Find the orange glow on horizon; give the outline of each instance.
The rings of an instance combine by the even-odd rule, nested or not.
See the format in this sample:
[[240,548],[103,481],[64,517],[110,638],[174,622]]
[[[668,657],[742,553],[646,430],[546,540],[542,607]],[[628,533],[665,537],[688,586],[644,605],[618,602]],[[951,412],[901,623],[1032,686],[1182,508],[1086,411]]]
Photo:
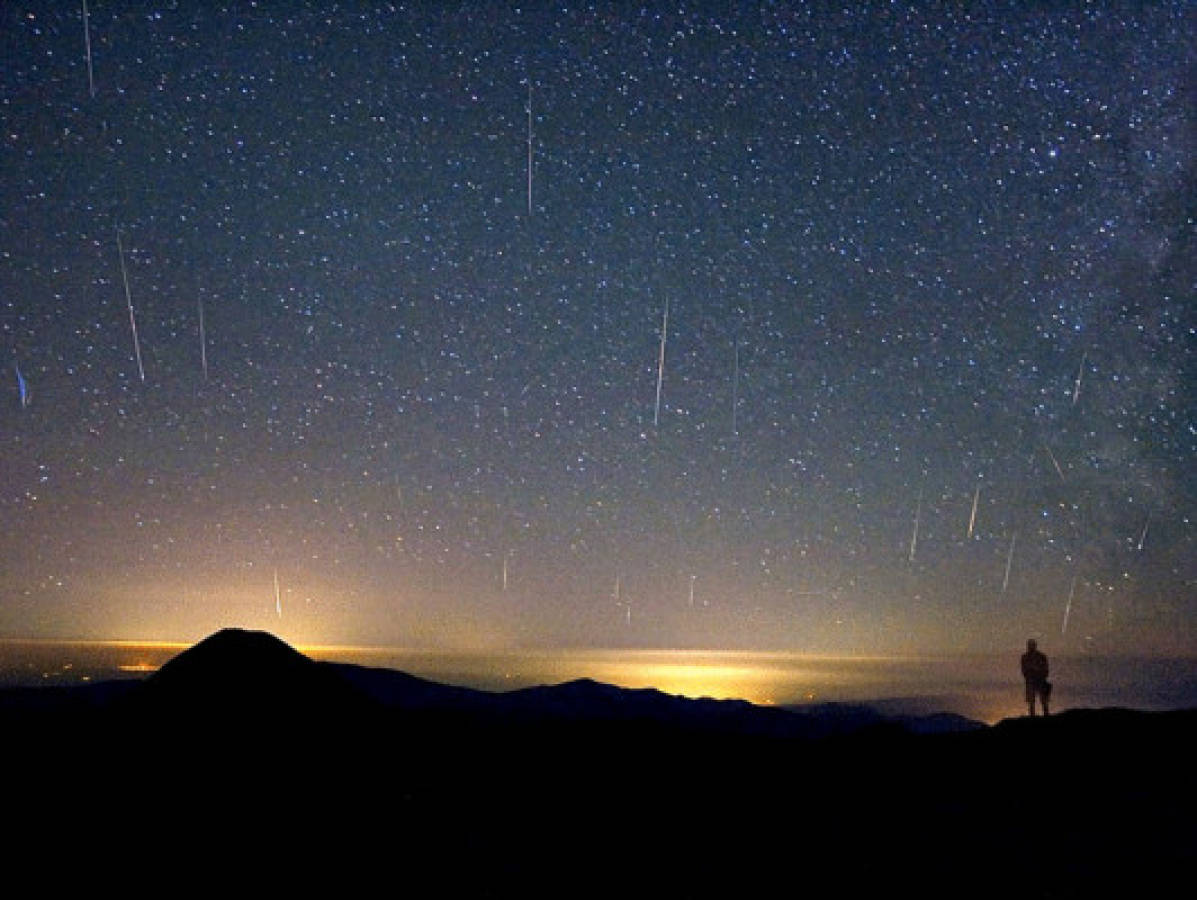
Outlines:
[[[400,671],[436,682],[491,692],[562,683],[582,678],[629,689],[653,689],[678,697],[743,700],[758,705],[803,705],[826,702],[863,703],[878,700],[916,703],[919,711],[953,711],[991,724],[1021,710],[1021,682],[1011,676],[1008,655],[923,656],[823,654],[775,651],[548,648],[490,650],[374,646],[351,644],[287,643],[310,659]],[[194,643],[140,639],[102,640],[0,639],[0,646],[30,647],[45,678],[69,678],[75,654],[58,655],[55,646],[100,651],[103,667],[129,675],[151,674]]]
[[137,673],[149,673],[158,671],[159,666],[144,662],[127,664],[120,664],[116,667],[122,672]]
[[654,688],[665,693],[690,698],[739,699],[766,706],[775,702],[769,687],[772,680],[769,671],[760,667],[711,664],[665,663],[641,663],[631,662],[624,664],[615,663],[605,668],[604,676],[596,679],[629,688]]

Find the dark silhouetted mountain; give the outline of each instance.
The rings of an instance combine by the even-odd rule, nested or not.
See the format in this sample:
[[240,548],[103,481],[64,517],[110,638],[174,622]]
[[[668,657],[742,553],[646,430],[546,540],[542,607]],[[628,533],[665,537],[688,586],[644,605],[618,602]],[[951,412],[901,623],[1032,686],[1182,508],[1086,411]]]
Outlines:
[[957,714],[940,712],[921,714],[899,713],[885,710],[907,705],[900,701],[883,700],[864,704],[830,702],[817,704],[786,706],[781,708],[797,715],[806,716],[819,723],[822,735],[844,735],[867,729],[895,729],[913,734],[935,734],[971,731],[985,728],[985,724]]
[[1098,745],[1104,749],[1116,746],[1129,759],[1143,756],[1140,748],[1159,746],[1160,760],[1171,758],[1178,749],[1187,752],[1197,737],[1197,709],[1164,711],[1146,711],[1112,707],[1099,709],[1075,708],[1045,717],[1021,717],[1005,719],[987,730],[987,740],[996,745],[1046,741],[1061,749],[1076,747],[1089,756]]
[[689,733],[698,732],[791,738],[810,736],[809,722],[775,709],[757,706],[740,700],[693,699],[668,694],[652,688],[628,689],[583,678],[556,685],[531,687],[510,692],[502,697],[502,708],[510,715],[532,722],[554,721],[576,723],[638,725]]
[[206,728],[218,728],[223,720],[244,727],[277,727],[283,723],[300,724],[367,715],[373,707],[369,698],[342,678],[335,667],[315,662],[268,633],[228,628],[212,635],[168,661],[141,684],[139,689],[121,697],[122,713],[167,720],[173,723],[202,719]]
[[[690,700],[649,689],[628,690],[586,679],[498,694],[444,685],[399,672],[314,662],[268,634],[230,630],[216,634],[174,658],[142,683],[106,690],[0,693],[7,815],[23,825],[36,847],[61,848],[60,830],[104,816],[158,814],[162,826],[138,832],[137,858],[191,866],[200,847],[251,847],[253,857],[305,873],[325,867],[330,891],[358,875],[415,894],[442,896],[759,896],[780,886],[796,894],[822,887],[850,896],[915,887],[921,896],[1101,896],[1113,889],[1144,897],[1190,869],[1197,837],[1192,810],[1195,711],[1069,710],[1049,718],[1016,718],[988,727],[952,716],[902,716],[857,704],[826,704],[789,711],[734,701]],[[89,841],[117,859],[131,855],[128,839],[92,826]]]
[[530,724],[563,723],[649,724],[657,728],[782,738],[820,738],[885,725],[913,733],[939,733],[983,728],[984,724],[954,714],[912,715],[884,715],[869,706],[841,704],[773,708],[757,706],[746,701],[680,697],[649,688],[629,689],[582,678],[560,684],[529,687],[499,694],[440,684],[397,671],[338,664],[336,668],[343,678],[386,708],[411,712],[438,712],[477,716],[483,720]]
[[649,688],[628,689],[583,678],[569,682],[496,693],[443,684],[394,670],[313,661],[269,633],[226,628],[180,653],[140,683],[127,681],[76,688],[0,690],[0,710],[101,710],[114,703],[126,714],[180,719],[203,715],[210,725],[221,717],[276,722],[283,718],[376,717],[383,713],[436,715],[482,726],[575,724],[651,726],[655,729],[779,738],[820,738],[889,723],[914,732],[959,730],[983,726],[960,717],[883,716],[867,706],[832,704],[787,708],[760,707],[744,701],[680,697]]
[[429,711],[444,712],[479,712],[489,707],[496,695],[473,689],[439,683],[396,670],[330,662],[329,667],[337,672],[342,679],[383,708],[394,711],[417,712]]

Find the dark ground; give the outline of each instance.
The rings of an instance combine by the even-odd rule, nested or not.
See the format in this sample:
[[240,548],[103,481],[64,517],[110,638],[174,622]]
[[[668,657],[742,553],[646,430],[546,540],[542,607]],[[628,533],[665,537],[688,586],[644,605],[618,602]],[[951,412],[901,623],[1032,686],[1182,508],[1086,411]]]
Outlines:
[[77,895],[90,889],[215,890],[428,896],[866,896],[914,891],[920,896],[1153,896],[1191,871],[1197,842],[1193,761],[1197,710],[1151,713],[1117,709],[1075,710],[1047,719],[1020,719],[932,734],[914,734],[900,723],[875,721],[829,731],[820,722],[738,703],[701,702],[583,682],[501,696],[439,686],[397,673],[314,663],[266,635],[224,631],[184,653],[144,682],[0,693],[7,855],[11,869]]

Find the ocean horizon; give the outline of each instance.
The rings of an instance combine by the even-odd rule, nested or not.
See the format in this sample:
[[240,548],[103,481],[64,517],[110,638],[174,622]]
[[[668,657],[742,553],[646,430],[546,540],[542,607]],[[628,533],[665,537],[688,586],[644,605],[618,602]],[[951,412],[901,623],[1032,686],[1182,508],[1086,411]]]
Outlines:
[[[954,713],[990,723],[1023,713],[1022,683],[1018,670],[1018,654],[887,656],[817,655],[783,651],[745,651],[610,649],[444,650],[295,644],[296,648],[315,660],[398,670],[434,681],[489,691],[503,691],[586,678],[627,688],[652,688],[680,696],[746,700],[757,705],[796,706],[824,703],[871,704],[889,712],[909,714]],[[1197,708],[1197,658],[1084,655],[1052,658],[1053,711],[1116,706],[1147,710]],[[25,640],[0,640],[0,688],[81,685],[112,680],[146,677],[190,645],[178,642]]]

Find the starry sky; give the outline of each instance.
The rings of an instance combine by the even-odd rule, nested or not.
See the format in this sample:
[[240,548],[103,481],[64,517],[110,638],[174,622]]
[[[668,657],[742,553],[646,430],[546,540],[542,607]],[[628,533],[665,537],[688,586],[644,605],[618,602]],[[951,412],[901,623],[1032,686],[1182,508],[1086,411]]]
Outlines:
[[14,1],[0,4],[0,636],[194,639],[225,625],[267,628],[291,640],[438,647],[631,647],[795,650],[822,653],[962,652],[1017,648],[1032,634],[1051,652],[1197,653],[1194,379],[1194,7],[1189,3],[541,3],[105,2],[82,4]]

